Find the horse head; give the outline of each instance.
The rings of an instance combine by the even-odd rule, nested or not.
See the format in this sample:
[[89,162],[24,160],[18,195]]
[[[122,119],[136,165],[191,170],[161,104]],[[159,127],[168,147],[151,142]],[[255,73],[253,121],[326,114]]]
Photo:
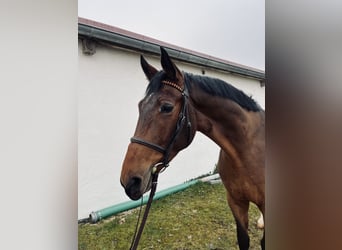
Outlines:
[[152,175],[167,167],[169,162],[176,156],[179,151],[187,147],[191,142],[195,134],[195,123],[194,119],[191,115],[191,108],[189,104],[189,92],[184,81],[184,75],[172,61],[165,49],[161,48],[161,60],[162,70],[160,71],[150,65],[141,55],[141,66],[149,82],[147,88],[145,97],[139,103],[139,116],[135,131],[127,150],[126,155],[123,162],[120,181],[127,195],[134,200],[138,199],[151,188]]

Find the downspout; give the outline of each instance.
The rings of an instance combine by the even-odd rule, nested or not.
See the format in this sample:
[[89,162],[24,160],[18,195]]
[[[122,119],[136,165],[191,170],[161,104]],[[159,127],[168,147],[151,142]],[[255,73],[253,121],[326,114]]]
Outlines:
[[[94,211],[89,214],[89,218],[86,218],[78,220],[78,223],[87,223],[85,222],[96,223],[101,220],[113,215],[129,210],[141,206],[141,200],[136,201],[129,201],[117,204],[100,210],[94,212]],[[213,175],[199,179],[192,180],[163,190],[156,193],[153,200],[157,200],[171,194],[176,193],[185,189],[199,182],[199,181],[204,182],[211,181],[211,180],[219,178],[218,174]],[[149,195],[145,195],[143,198],[143,205],[147,203]]]
[[[141,200],[137,200],[135,201],[129,201],[121,203],[90,213],[88,222],[89,221],[91,223],[95,223],[110,216],[138,207],[141,205]],[[193,180],[188,182],[174,186],[158,192],[155,195],[153,200],[156,200],[162,198],[166,196],[183,190],[197,183],[199,181],[197,180]],[[143,198],[143,204],[146,204],[148,200],[149,195],[145,195]]]

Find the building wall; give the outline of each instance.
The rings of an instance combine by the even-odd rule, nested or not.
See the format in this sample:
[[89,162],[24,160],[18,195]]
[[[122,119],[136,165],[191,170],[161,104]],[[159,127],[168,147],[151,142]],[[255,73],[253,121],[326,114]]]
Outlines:
[[[118,48],[97,45],[95,55],[86,55],[82,53],[82,45],[79,40],[79,72],[78,87],[79,91],[78,106],[79,111],[78,124],[78,218],[88,217],[89,213],[128,200],[123,189],[120,184],[121,165],[130,139],[134,132],[138,116],[138,101],[142,99],[148,82],[140,66],[140,54],[135,52]],[[158,191],[204,174],[208,173],[213,170],[217,161],[219,149],[213,142],[198,132],[193,143],[173,160],[170,166],[159,178]],[[265,87],[260,87],[259,81],[209,69],[205,69],[206,75],[216,77],[228,82],[250,95],[264,108]],[[202,68],[192,65],[175,61],[178,67],[182,70],[196,74],[201,74]],[[161,68],[159,58],[145,55],[148,62],[156,67]]]

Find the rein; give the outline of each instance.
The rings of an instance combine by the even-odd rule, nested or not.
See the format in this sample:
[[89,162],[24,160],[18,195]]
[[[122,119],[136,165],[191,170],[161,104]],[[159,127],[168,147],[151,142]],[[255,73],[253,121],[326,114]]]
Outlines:
[[[178,85],[169,81],[163,80],[162,83],[166,85],[170,86],[176,89],[182,93],[183,101],[182,108],[179,115],[175,131],[168,144],[166,147],[163,147],[154,143],[146,141],[144,139],[133,137],[130,139],[131,143],[136,143],[150,148],[163,154],[163,158],[161,162],[157,163],[152,166],[152,184],[150,193],[149,197],[140,226],[137,232],[138,222],[132,241],[131,245],[130,250],[136,250],[138,245],[146,222],[148,215],[156,190],[159,173],[163,172],[169,165],[169,156],[173,146],[185,123],[187,120],[188,136],[188,144],[190,140],[191,122],[187,119],[189,119],[188,108],[188,100],[189,94],[185,84],[183,89]],[[139,223],[140,218],[138,218]]]
[[[156,174],[152,174],[152,185],[150,194],[144,213],[141,223],[139,227],[139,229],[137,232],[138,223],[137,224],[136,228],[132,241],[131,245],[130,250],[136,250],[138,245],[144,228],[148,215],[153,199],[157,186],[158,174],[160,173],[154,173]],[[140,214],[139,212],[139,217],[137,223],[140,219]]]

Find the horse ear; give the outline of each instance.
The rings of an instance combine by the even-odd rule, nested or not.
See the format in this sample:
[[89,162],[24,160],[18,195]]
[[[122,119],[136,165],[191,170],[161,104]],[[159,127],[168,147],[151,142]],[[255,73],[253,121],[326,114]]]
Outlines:
[[167,76],[170,80],[181,80],[182,76],[182,74],[180,70],[178,68],[172,61],[165,49],[162,47],[160,47],[161,51],[161,64],[163,69]]
[[140,60],[141,66],[148,80],[151,81],[151,80],[158,71],[158,70],[154,68],[154,67],[149,64],[148,63],[142,55],[141,54]]

